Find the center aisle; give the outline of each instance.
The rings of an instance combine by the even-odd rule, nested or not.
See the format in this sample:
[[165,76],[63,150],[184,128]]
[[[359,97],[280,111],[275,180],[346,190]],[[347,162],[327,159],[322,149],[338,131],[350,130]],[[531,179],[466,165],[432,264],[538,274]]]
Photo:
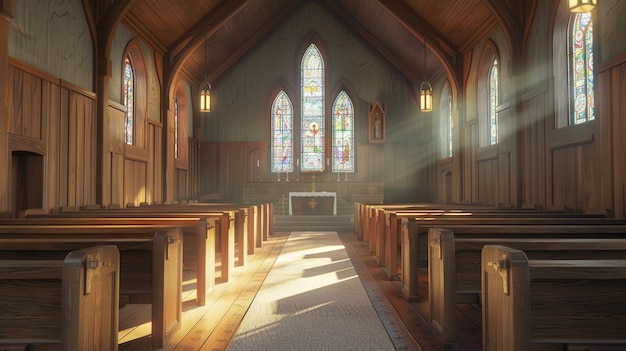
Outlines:
[[292,232],[284,247],[246,314],[229,346],[228,351],[271,350],[391,350],[396,349],[377,313],[348,255],[344,246],[336,232]]

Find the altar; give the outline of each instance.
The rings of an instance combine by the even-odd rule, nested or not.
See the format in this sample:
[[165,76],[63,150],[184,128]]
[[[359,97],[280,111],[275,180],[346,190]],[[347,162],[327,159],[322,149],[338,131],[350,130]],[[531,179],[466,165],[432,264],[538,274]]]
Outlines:
[[337,203],[336,192],[328,192],[325,191],[321,192],[289,192],[289,215],[337,215]]

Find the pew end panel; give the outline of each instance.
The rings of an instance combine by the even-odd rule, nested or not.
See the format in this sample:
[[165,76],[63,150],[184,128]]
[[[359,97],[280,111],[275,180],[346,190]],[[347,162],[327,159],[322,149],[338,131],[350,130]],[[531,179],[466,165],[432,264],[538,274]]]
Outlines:
[[546,345],[559,345],[567,350],[571,346],[587,344],[589,350],[605,350],[615,347],[626,347],[626,302],[624,291],[626,287],[626,260],[529,260],[523,251],[497,245],[486,245],[483,250],[482,260],[483,282],[483,345],[484,349],[529,350]]
[[119,253],[115,246],[107,245],[73,251],[66,255],[65,260],[28,260],[18,259],[0,260],[0,309],[2,317],[0,321],[0,348],[11,350],[55,350],[89,350],[102,351],[118,349],[118,323]]
[[528,261],[524,252],[499,245],[486,245],[482,251],[481,261],[482,271],[482,322],[483,350],[505,350],[530,351],[530,345],[528,341],[530,337],[530,291],[527,285],[515,285],[511,288],[511,280],[515,279],[525,281],[529,280]]
[[[183,234],[181,228],[158,231],[155,235],[152,267],[152,283],[158,287],[153,289],[152,304],[152,312],[153,320],[152,337],[153,347],[156,349],[163,348],[165,337],[172,332],[179,329],[182,323],[182,284],[183,266],[182,259],[183,255],[182,248],[182,244]],[[160,319],[155,324],[155,318]]]
[[419,269],[416,255],[412,255],[411,252],[416,252],[417,248],[417,239],[415,233],[411,233],[408,226],[409,222],[407,219],[403,218],[401,221],[401,257],[402,265],[401,269],[402,291],[405,297],[409,301],[416,301],[419,299],[418,288],[419,281],[418,276],[418,269]]
[[[63,292],[64,296],[62,308],[67,317],[64,321],[63,342],[69,350],[117,350],[118,344],[119,310],[119,280],[120,260],[118,248],[114,244],[70,252],[65,261],[67,265],[63,272],[63,279],[64,283]],[[79,295],[78,302],[70,298]],[[78,281],[73,277],[79,277]],[[97,316],[93,312],[97,310]]]
[[454,237],[451,231],[439,228],[430,228],[428,236],[428,240],[429,244],[428,249],[428,267],[429,319],[431,325],[439,335],[440,340],[443,344],[450,345],[454,343],[456,331],[456,303],[450,304],[449,301],[455,301],[456,283],[456,278],[454,260],[447,259],[454,256]]

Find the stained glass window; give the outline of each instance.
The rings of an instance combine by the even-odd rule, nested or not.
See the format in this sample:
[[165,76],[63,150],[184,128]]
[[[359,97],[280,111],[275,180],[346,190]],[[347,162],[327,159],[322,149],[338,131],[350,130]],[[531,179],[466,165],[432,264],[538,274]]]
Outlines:
[[285,92],[281,91],[274,100],[272,107],[272,114],[271,119],[272,123],[271,154],[271,172],[293,172],[293,109],[291,101]]
[[[325,170],[325,130],[324,109],[325,87],[324,81],[325,77],[325,72],[323,59],[316,45],[312,43],[304,53],[301,63],[301,109],[302,113],[301,120],[301,152],[300,156],[301,162],[301,170],[304,172],[316,172]],[[330,162],[326,159],[326,163]]]
[[499,85],[499,80],[498,61],[495,57],[491,66],[489,80],[489,126],[490,144],[492,145],[498,143],[498,118],[496,110],[498,105],[499,99],[498,101],[499,90],[498,83]]
[[332,172],[354,172],[354,108],[351,99],[345,91],[341,91],[336,98],[332,108]]
[[123,94],[123,102],[126,107],[125,124],[125,142],[128,144],[134,144],[134,100],[135,96],[134,94],[135,74],[131,59],[129,55],[127,55],[124,62],[124,71]]
[[174,107],[174,130],[175,128],[174,135],[174,146],[175,158],[179,157],[178,147],[179,139],[179,102],[178,97],[175,98]]
[[592,19],[590,13],[579,13],[574,15],[571,27],[570,64],[570,108],[572,111],[572,120],[574,124],[582,123],[594,119],[594,92],[593,87],[594,83],[593,78],[593,40]]

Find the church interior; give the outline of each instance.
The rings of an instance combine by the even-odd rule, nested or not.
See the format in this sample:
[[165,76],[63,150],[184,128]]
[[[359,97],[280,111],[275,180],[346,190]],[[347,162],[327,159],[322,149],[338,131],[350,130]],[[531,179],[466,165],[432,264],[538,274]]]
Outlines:
[[[16,273],[38,267],[29,279],[42,275],[65,277],[71,269],[50,273],[72,256],[83,263],[76,281],[92,299],[104,290],[107,300],[81,302],[75,312],[77,320],[102,315],[95,328],[99,346],[81,339],[67,312],[49,312],[62,337],[45,328],[48,342],[30,341],[28,322],[14,326],[21,310],[10,310],[22,293],[37,290],[36,296],[58,295],[62,300],[35,308],[28,314],[40,316],[50,304],[67,309],[66,287],[27,287],[0,299],[0,350],[66,350],[142,350],[146,343],[123,342],[119,324],[133,323],[121,305],[145,305],[152,317],[148,349],[183,350],[191,330],[180,318],[194,314],[185,304],[237,314],[219,304],[238,276],[250,285],[256,268],[273,261],[292,231],[337,231],[358,271],[380,282],[377,288],[416,340],[415,350],[626,350],[626,324],[611,312],[626,313],[626,135],[626,1],[617,0],[69,0],[0,0],[0,159],[5,166],[0,175],[0,290],[16,285]],[[557,338],[535,313],[537,285],[519,291],[515,283],[540,272],[539,260],[593,262],[593,269],[578,267],[580,276],[604,268],[596,301],[611,301],[609,310],[597,309],[593,321],[568,314]],[[435,255],[461,260],[465,251],[477,256],[464,266],[483,270],[471,287],[461,291],[470,268],[447,275],[448,264],[431,262]],[[571,292],[585,285],[580,296],[587,295],[596,276],[568,285]],[[508,297],[531,296],[530,308],[520,310]],[[475,323],[473,332],[464,332],[457,314]],[[516,264],[528,258],[526,276],[517,277]],[[504,286],[505,293],[494,306],[486,299]],[[190,268],[193,272],[193,293],[183,288]],[[545,286],[575,274],[564,272]],[[590,331],[574,323],[604,326]],[[214,340],[201,349],[221,349]],[[41,258],[60,262],[41,267]],[[103,302],[114,308],[94,312]],[[496,313],[513,305],[510,315]],[[514,319],[533,321],[520,327]],[[445,254],[447,241],[457,244]],[[570,306],[588,302],[567,300]],[[230,329],[217,324],[209,330]],[[533,340],[526,349],[521,340]]]

